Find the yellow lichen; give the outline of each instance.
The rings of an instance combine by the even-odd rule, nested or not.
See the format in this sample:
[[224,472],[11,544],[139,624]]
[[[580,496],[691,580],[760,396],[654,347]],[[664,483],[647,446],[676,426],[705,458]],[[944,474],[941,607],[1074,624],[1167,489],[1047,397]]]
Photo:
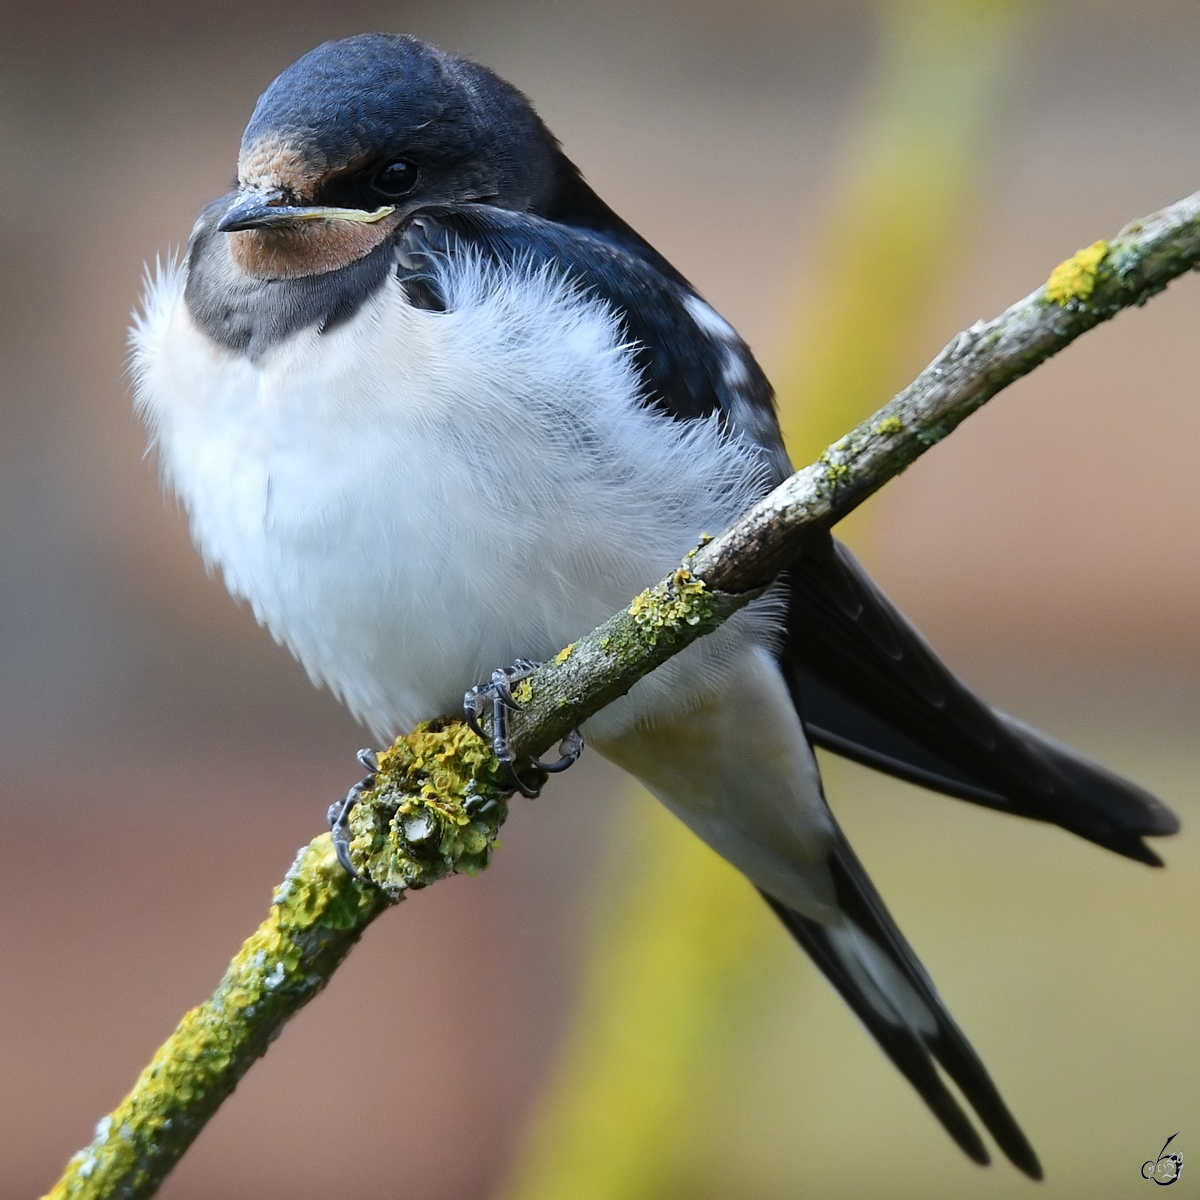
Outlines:
[[712,594],[702,580],[696,579],[686,567],[680,567],[672,576],[638,595],[631,603],[628,610],[640,632],[652,645],[664,640],[668,645],[675,640],[679,629],[684,625],[694,626],[709,618],[713,613]]
[[1045,291],[1049,300],[1063,306],[1073,299],[1086,300],[1093,292],[1099,268],[1109,251],[1109,242],[1101,240],[1081,250],[1055,268],[1046,284]]
[[556,665],[560,665],[566,661],[575,649],[576,643],[571,643],[556,654],[551,661]]
[[[507,810],[506,799],[512,785],[502,775],[490,747],[462,722],[443,719],[422,723],[381,754],[375,785],[365,793],[350,815],[350,856],[359,872],[393,896],[423,887],[451,873],[474,874],[487,866]],[[517,687],[514,697],[529,699]]]
[[831,452],[827,451],[821,455],[819,461],[825,468],[825,479],[833,488],[845,482],[849,478],[851,471],[848,465],[834,461],[830,456]]
[[899,417],[893,415],[886,418],[876,426],[874,432],[879,435],[889,435],[901,432],[904,427],[903,423]]

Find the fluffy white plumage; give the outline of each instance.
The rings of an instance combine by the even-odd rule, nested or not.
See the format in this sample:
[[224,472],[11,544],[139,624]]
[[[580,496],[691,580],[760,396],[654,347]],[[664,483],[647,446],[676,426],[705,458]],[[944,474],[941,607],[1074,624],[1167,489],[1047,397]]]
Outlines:
[[[186,507],[197,546],[262,623],[379,735],[390,736],[429,716],[458,710],[463,690],[518,657],[545,658],[599,623],[678,561],[704,531],[720,530],[764,490],[760,450],[723,430],[716,419],[678,423],[647,407],[611,311],[547,269],[497,273],[469,254],[439,263],[448,312],[414,308],[393,278],[349,321],[325,333],[307,328],[254,360],[217,346],[193,325],[183,298],[184,268],[170,263],[151,281],[132,339],[137,397],[167,481]],[[767,600],[672,662],[595,720],[591,733],[608,739],[642,714],[693,704],[717,690],[749,643],[770,643],[780,615]]]

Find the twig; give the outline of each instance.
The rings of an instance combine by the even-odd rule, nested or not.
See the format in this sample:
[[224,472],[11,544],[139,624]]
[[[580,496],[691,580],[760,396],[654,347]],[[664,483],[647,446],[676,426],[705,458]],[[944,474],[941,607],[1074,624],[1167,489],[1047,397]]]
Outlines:
[[[1056,268],[1045,285],[989,323],[978,323],[957,336],[908,388],[776,490],[718,538],[690,554],[685,564],[522,683],[512,737],[519,753],[535,757],[689,643],[712,630],[761,591],[803,548],[806,537],[828,528],[940,440],[991,397],[1094,326],[1155,294],[1200,263],[1200,197],[1199,192],[1080,252]],[[376,886],[353,880],[337,866],[328,834],[303,849],[274,898],[268,919],[243,946],[212,998],[186,1016],[115,1112],[100,1122],[92,1144],[72,1158],[50,1198],[150,1197],[216,1109],[289,1018],[321,989],[370,921],[405,893],[452,873],[486,867],[506,810],[508,787],[485,745],[458,721],[427,722],[383,754],[376,786],[364,794],[352,817],[354,863]]]

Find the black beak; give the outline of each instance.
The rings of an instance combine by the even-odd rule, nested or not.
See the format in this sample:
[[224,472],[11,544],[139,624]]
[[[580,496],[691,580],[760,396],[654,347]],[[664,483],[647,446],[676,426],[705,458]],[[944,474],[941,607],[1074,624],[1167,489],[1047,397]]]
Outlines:
[[286,204],[286,197],[282,191],[255,191],[240,192],[217,225],[218,231],[229,232],[279,225],[290,223],[298,209]]

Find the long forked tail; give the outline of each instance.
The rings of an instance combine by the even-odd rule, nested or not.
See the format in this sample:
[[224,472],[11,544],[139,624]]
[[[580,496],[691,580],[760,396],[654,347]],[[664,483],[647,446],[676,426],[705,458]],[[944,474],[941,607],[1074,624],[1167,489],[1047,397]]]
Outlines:
[[983,1064],[946,1009],[923,967],[895,924],[840,830],[837,851],[830,861],[843,920],[839,925],[826,925],[802,915],[763,892],[764,898],[869,1030],[888,1057],[909,1080],[956,1143],[977,1163],[987,1165],[991,1159],[980,1135],[937,1071],[938,1064],[952,1079],[1010,1161],[1032,1179],[1041,1180],[1043,1172],[1037,1157],[1000,1095]]

